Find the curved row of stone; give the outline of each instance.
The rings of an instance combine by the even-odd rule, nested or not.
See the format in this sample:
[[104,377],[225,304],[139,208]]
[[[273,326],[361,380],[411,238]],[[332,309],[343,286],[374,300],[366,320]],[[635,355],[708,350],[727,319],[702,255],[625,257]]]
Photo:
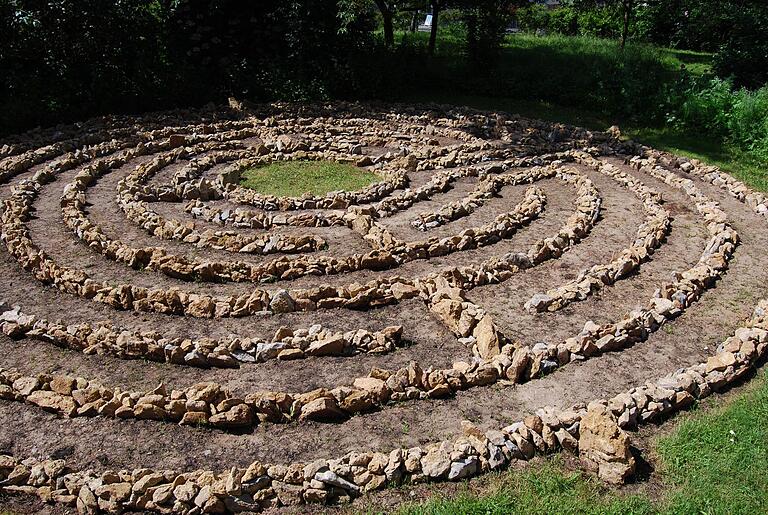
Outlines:
[[[471,193],[458,200],[441,206],[438,211],[421,213],[410,224],[421,231],[432,229],[470,215],[487,201],[497,195],[506,186],[520,184],[520,175],[525,180],[530,180],[523,174],[504,174],[502,175],[487,176],[480,180]],[[488,173],[487,169],[483,172]]]
[[[464,325],[476,340],[481,360],[473,364],[458,364],[452,369],[458,371],[458,376],[452,371],[428,371],[426,380],[417,378],[420,374],[404,369],[395,372],[377,371],[373,372],[385,378],[390,392],[375,383],[384,396],[374,399],[374,403],[411,398],[444,396],[458,389],[494,382],[504,377],[517,382],[545,373],[562,363],[618,348],[643,339],[662,324],[666,317],[676,316],[688,305],[696,300],[706,286],[723,271],[737,235],[723,222],[725,214],[684,181],[673,182],[677,187],[686,188],[687,193],[697,200],[697,207],[708,221],[713,240],[705,251],[701,262],[708,265],[702,269],[699,265],[680,275],[681,279],[676,283],[660,289],[660,298],[652,299],[651,308],[631,314],[630,318],[614,325],[587,327],[578,338],[569,339],[563,344],[541,349],[535,348],[505,346],[490,318],[478,310],[471,314],[474,321],[465,322],[466,306],[462,306],[454,320],[455,327]],[[312,400],[317,402],[306,413],[315,418],[334,418],[345,415],[338,405],[342,401],[338,395],[327,395]],[[433,299],[433,305],[457,302],[449,295],[445,298]],[[303,406],[291,406],[291,412],[301,415]],[[371,407],[370,398],[360,404],[366,409]],[[701,276],[702,270],[710,270],[711,277]],[[483,344],[483,337],[487,332],[489,345]],[[459,379],[453,384],[445,375]],[[371,382],[371,378],[360,378],[361,381]],[[455,313],[457,310],[447,309],[445,313]],[[389,382],[392,377],[396,378],[390,387]],[[722,266],[716,266],[719,259]],[[469,334],[457,334],[464,337]],[[269,394],[281,396],[286,394]]]
[[[41,170],[30,180],[23,181],[17,185],[3,212],[3,238],[9,250],[25,269],[32,271],[38,280],[56,285],[64,291],[109,304],[116,308],[183,314],[200,317],[225,316],[243,316],[267,309],[289,311],[346,306],[351,307],[380,305],[419,295],[420,287],[414,287],[415,282],[396,277],[382,279],[354,288],[323,287],[294,291],[292,296],[283,290],[271,295],[262,289],[236,297],[218,298],[175,290],[149,289],[125,285],[113,286],[91,280],[84,272],[61,268],[35,246],[29,237],[25,222],[33,201],[42,185],[52,181],[54,176],[52,171]],[[560,230],[557,236],[543,239],[533,245],[528,254],[515,254],[489,260],[477,267],[458,267],[427,276],[419,281],[428,283],[440,274],[459,280],[466,286],[486,284],[506,279],[518,271],[559,255],[587,234],[599,212],[599,196],[589,180],[576,174],[558,171],[557,176],[578,186],[577,211]],[[405,287],[396,288],[407,293],[400,295],[394,287],[399,284]],[[146,146],[132,152],[145,151]],[[121,160],[113,157],[113,165]],[[106,161],[102,161],[102,166],[108,166]]]
[[[578,337],[570,338],[562,344],[530,347],[505,345],[506,340],[483,310],[463,301],[461,290],[450,287],[446,281],[436,283],[437,290],[430,299],[430,306],[459,337],[469,338],[479,359],[472,363],[455,363],[451,370],[423,370],[415,363],[393,372],[375,369],[368,378],[357,378],[351,387],[340,387],[330,391],[321,389],[304,394],[265,392],[257,396],[255,402],[227,402],[241,407],[230,413],[209,405],[202,411],[189,411],[189,405],[172,404],[166,397],[153,397],[155,404],[147,406],[140,402],[135,405],[128,405],[118,414],[112,411],[114,404],[110,393],[102,393],[97,407],[80,410],[69,410],[68,414],[93,415],[179,420],[183,422],[203,423],[210,414],[221,414],[219,427],[248,427],[259,417],[280,421],[291,418],[307,418],[315,420],[335,420],[388,402],[408,399],[444,397],[458,390],[494,383],[503,377],[517,383],[549,372],[559,365],[623,347],[645,339],[668,319],[678,315],[698,298],[704,290],[724,271],[737,239],[736,233],[725,221],[725,214],[704,196],[687,180],[652,169],[651,173],[684,190],[696,201],[697,208],[707,221],[712,238],[699,263],[691,269],[678,275],[680,279],[671,285],[662,285],[647,309],[631,313],[629,318],[603,327],[588,322]],[[45,394],[45,404],[62,405],[61,393]],[[125,399],[142,399],[149,394],[123,392]],[[16,387],[12,393],[23,397],[24,393]],[[28,384],[32,379],[26,379],[21,383]],[[102,386],[98,391],[107,392]]]
[[[768,302],[761,300],[748,324],[724,342],[707,362],[684,369],[611,398],[560,410],[546,406],[520,421],[501,429],[482,432],[467,422],[461,423],[465,433],[458,438],[420,447],[382,452],[351,452],[337,458],[277,466],[255,462],[246,468],[234,467],[226,472],[196,470],[191,472],[155,471],[144,468],[100,473],[68,470],[65,460],[23,460],[9,456],[0,456],[0,488],[8,492],[38,495],[43,501],[76,506],[82,511],[133,509],[182,512],[197,509],[208,513],[241,512],[308,503],[336,503],[393,484],[462,479],[509,466],[517,461],[528,460],[537,454],[556,452],[563,449],[578,453],[593,465],[602,479],[620,480],[632,473],[634,466],[627,435],[619,428],[636,426],[674,413],[715,392],[723,390],[751,372],[754,364],[764,358],[768,349]],[[65,390],[82,385],[58,379],[56,387]]]
[[317,324],[305,329],[279,328],[271,340],[233,335],[220,340],[208,338],[193,339],[187,338],[168,338],[156,331],[138,331],[120,327],[114,327],[107,321],[92,323],[68,324],[60,321],[55,323],[22,312],[20,306],[10,307],[0,301],[0,331],[12,338],[29,337],[52,343],[60,347],[82,352],[86,354],[108,354],[125,359],[140,359],[199,367],[237,368],[242,363],[255,363],[273,359],[287,360],[300,359],[310,356],[349,356],[361,353],[381,354],[391,352],[404,345],[401,326],[393,326],[374,332],[360,329],[343,332],[333,332]]
[[502,345],[510,341],[496,327],[491,318],[478,306],[467,300],[462,289],[453,287],[446,281],[437,284],[437,289],[428,300],[429,308],[456,335],[460,342],[473,348],[474,355],[486,360],[503,361],[504,373],[499,375],[517,383],[548,373],[565,364],[629,346],[644,340],[668,321],[678,316],[698,299],[727,269],[728,262],[738,242],[738,235],[727,222],[725,213],[687,180],[678,178],[671,172],[651,170],[652,175],[686,192],[695,203],[698,211],[705,219],[711,238],[696,265],[682,273],[675,273],[676,281],[670,284],[661,284],[646,308],[631,312],[627,318],[600,326],[591,321],[587,322],[581,332],[559,344],[538,344],[534,346],[514,344],[515,349],[508,359],[497,356]]
[[291,279],[309,274],[329,275],[364,269],[378,270],[395,267],[415,259],[423,259],[490,244],[509,236],[525,223],[537,215],[543,205],[537,198],[542,195],[538,191],[527,191],[524,200],[510,212],[499,216],[493,221],[482,226],[465,230],[453,237],[433,238],[420,242],[402,243],[396,241],[384,230],[372,223],[370,216],[349,211],[345,216],[351,228],[368,240],[373,240],[384,252],[374,251],[364,255],[352,255],[345,258],[325,257],[280,258],[266,263],[254,265],[241,262],[199,262],[172,255],[157,247],[134,248],[109,237],[97,226],[91,223],[87,215],[85,194],[87,187],[106,171],[117,166],[114,162],[108,167],[98,162],[83,169],[65,189],[61,202],[65,222],[87,245],[110,259],[121,261],[133,267],[153,269],[174,277],[189,280],[221,280],[258,282],[270,278]]
[[631,246],[620,251],[619,256],[608,263],[595,265],[578,273],[575,279],[542,293],[534,294],[524,305],[525,309],[531,312],[556,311],[573,302],[583,300],[605,286],[611,285],[632,273],[644,262],[648,260],[660,245],[671,228],[671,218],[669,212],[660,205],[661,195],[630,175],[620,171],[611,165],[601,163],[587,153],[577,159],[584,164],[589,164],[597,170],[615,180],[634,193],[642,203],[646,216],[645,220],[638,228],[635,239]]

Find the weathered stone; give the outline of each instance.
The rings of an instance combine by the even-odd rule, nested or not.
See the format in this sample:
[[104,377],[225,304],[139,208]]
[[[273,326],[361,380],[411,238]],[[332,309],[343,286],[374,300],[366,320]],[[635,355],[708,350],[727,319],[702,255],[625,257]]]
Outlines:
[[305,420],[312,420],[322,422],[329,422],[341,420],[346,417],[345,413],[339,409],[334,399],[325,397],[321,397],[310,402],[302,407],[301,412],[300,419]]
[[28,402],[49,411],[63,414],[70,417],[74,415],[77,409],[77,406],[72,398],[50,391],[37,390],[29,395],[26,400]]
[[421,458],[421,467],[424,474],[435,479],[445,477],[451,469],[451,463],[450,456],[438,447],[429,451],[426,455]]
[[471,455],[470,457],[460,460],[451,463],[450,470],[448,474],[448,479],[453,481],[463,479],[472,476],[477,472],[478,464],[478,459]]
[[252,411],[245,403],[236,405],[227,411],[210,416],[208,421],[212,426],[227,429],[240,429],[252,427],[254,419]]
[[484,315],[473,330],[473,335],[477,341],[476,345],[481,358],[489,360],[500,353],[501,346],[501,342],[498,330],[495,326],[490,315]]
[[306,351],[307,354],[314,356],[332,356],[339,355],[343,352],[345,345],[345,341],[342,335],[340,334],[319,341],[313,342]]
[[579,454],[583,462],[593,469],[597,469],[598,475],[602,480],[614,484],[622,484],[634,473],[635,461],[631,453],[629,438],[625,432],[619,428],[617,420],[607,407],[593,403],[589,408],[586,415],[582,419],[580,425]]
[[286,313],[294,311],[295,307],[294,300],[286,290],[278,290],[271,299],[269,306],[270,310],[276,313]]

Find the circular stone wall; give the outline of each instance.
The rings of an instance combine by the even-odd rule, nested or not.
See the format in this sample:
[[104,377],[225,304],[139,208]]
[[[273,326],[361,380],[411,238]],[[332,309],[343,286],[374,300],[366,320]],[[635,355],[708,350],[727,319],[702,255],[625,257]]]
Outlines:
[[[0,144],[3,250],[0,254],[0,444],[0,489],[86,511],[238,512],[305,503],[338,503],[394,484],[459,480],[550,452],[578,452],[588,413],[599,413],[624,431],[667,416],[743,377],[764,356],[767,340],[764,296],[768,269],[767,199],[717,169],[621,140],[616,129],[604,134],[500,114],[445,107],[341,104],[317,107],[277,105],[246,110],[182,111],[142,117],[113,117],[19,135]],[[264,196],[239,185],[240,171],[267,162],[310,159],[350,163],[376,174],[381,180],[361,190],[295,198]]]

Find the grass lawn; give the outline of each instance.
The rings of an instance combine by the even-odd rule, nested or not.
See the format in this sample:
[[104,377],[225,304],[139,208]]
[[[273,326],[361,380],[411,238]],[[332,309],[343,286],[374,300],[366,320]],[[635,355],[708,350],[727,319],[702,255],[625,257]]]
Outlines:
[[323,195],[329,192],[342,190],[349,191],[356,191],[380,180],[376,174],[351,165],[328,161],[281,161],[247,170],[242,174],[241,185],[266,195],[298,197],[306,193],[314,195]]
[[675,424],[670,433],[660,437],[653,444],[657,469],[663,486],[660,496],[652,498],[641,491],[630,495],[608,489],[591,477],[565,469],[561,458],[555,457],[522,471],[505,472],[480,480],[477,488],[466,487],[464,492],[453,498],[440,498],[435,487],[436,497],[425,503],[407,505],[400,510],[401,515],[476,514],[610,514],[641,514],[652,513],[675,514],[742,514],[765,513],[768,503],[768,373],[762,370],[743,392],[730,399],[710,398],[699,408],[667,424]]

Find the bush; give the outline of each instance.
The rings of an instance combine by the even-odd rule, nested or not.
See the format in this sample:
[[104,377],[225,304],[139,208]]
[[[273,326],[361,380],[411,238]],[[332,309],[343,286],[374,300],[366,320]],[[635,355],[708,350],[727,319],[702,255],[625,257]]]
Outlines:
[[580,35],[614,39],[619,38],[622,32],[623,22],[623,17],[621,9],[618,4],[610,4],[604,7],[599,7],[591,9],[578,11],[578,30]]
[[574,7],[565,6],[551,11],[549,17],[549,29],[554,33],[569,35],[573,36],[579,34],[579,19],[578,12]]
[[729,120],[729,139],[741,148],[750,151],[763,159],[768,160],[768,85],[754,92],[743,89],[735,94],[731,116]]
[[733,19],[733,25],[724,44],[719,48],[713,63],[715,71],[722,77],[732,77],[736,85],[756,89],[768,83],[768,6],[764,5],[760,7],[755,6],[742,9],[735,13]]
[[721,138],[731,145],[743,151],[749,152],[762,159],[768,159],[768,85],[756,91],[744,89],[734,89],[730,81],[719,79],[712,79],[702,82],[695,82],[689,85],[682,94],[680,103],[671,119],[679,128],[702,134]]
[[517,10],[516,15],[519,26],[522,31],[532,33],[540,31],[544,31],[549,28],[550,20],[550,10],[545,6],[541,4],[534,4]]

